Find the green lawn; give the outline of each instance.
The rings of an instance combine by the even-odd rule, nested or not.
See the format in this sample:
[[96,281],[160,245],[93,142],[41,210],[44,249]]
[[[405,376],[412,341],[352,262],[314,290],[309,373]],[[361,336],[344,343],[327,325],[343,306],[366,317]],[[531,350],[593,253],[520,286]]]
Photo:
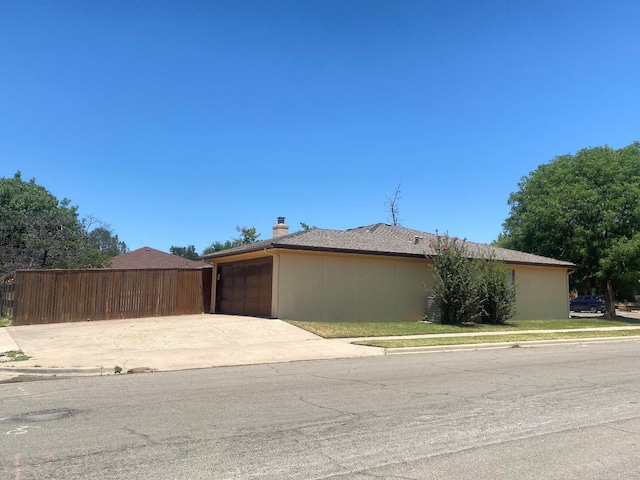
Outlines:
[[459,337],[446,337],[390,340],[371,340],[354,342],[354,344],[386,348],[399,348],[432,346],[439,346],[469,344],[494,343],[504,343],[516,345],[520,342],[542,340],[575,339],[588,338],[640,336],[640,330],[623,330],[619,331],[573,332],[526,334],[497,335]]
[[364,337],[414,335],[442,333],[456,333],[527,330],[572,329],[595,327],[640,325],[640,320],[619,317],[614,320],[607,320],[600,318],[580,318],[549,320],[534,320],[512,321],[505,325],[488,325],[476,324],[464,326],[443,325],[424,322],[313,322],[287,321],[291,324],[325,338],[339,338]]
[[10,325],[11,323],[11,319],[7,317],[0,317],[0,327],[5,327]]

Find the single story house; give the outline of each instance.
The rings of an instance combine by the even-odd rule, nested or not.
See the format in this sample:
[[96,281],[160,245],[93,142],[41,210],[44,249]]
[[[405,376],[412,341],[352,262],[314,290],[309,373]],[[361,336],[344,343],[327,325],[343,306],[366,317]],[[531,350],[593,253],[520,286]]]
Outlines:
[[110,268],[116,269],[188,269],[211,268],[211,264],[201,261],[196,261],[184,258],[177,255],[166,253],[162,251],[148,247],[143,247],[138,249],[122,254],[112,258]]
[[[434,254],[429,245],[436,237],[432,234],[381,223],[341,231],[315,228],[290,234],[282,216],[273,229],[273,238],[207,255],[202,258],[213,265],[212,310],[217,313],[240,314],[306,321],[418,321],[433,306],[427,293],[434,283],[428,256]],[[574,267],[573,263],[467,241],[468,250],[493,255],[513,270],[517,287],[517,319],[537,319],[568,318],[569,276]]]

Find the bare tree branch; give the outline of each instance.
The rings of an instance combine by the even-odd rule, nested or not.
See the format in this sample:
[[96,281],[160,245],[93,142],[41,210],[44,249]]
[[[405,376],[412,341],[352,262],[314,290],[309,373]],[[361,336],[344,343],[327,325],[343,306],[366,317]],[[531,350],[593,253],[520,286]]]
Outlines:
[[395,189],[393,195],[390,196],[385,193],[387,200],[384,205],[386,206],[392,221],[392,225],[396,226],[400,226],[400,219],[399,200],[402,198],[401,195],[402,180],[400,180]]

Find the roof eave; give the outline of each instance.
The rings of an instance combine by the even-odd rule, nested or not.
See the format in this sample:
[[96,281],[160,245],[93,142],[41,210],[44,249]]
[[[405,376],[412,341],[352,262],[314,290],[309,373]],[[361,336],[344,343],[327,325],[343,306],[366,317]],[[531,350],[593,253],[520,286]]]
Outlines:
[[312,251],[321,252],[342,253],[366,255],[385,256],[390,256],[410,258],[425,258],[425,254],[420,254],[396,252],[380,251],[357,249],[351,249],[332,247],[305,246],[301,245],[296,245],[278,244],[274,243],[271,247],[276,248],[290,250]]
[[270,244],[257,246],[252,248],[251,245],[244,246],[239,250],[234,248],[234,249],[221,250],[221,251],[210,254],[204,255],[201,258],[205,261],[217,258],[222,258],[246,253],[250,253],[266,249],[273,248],[275,244],[271,243]]
[[[399,252],[378,251],[355,249],[333,248],[312,246],[290,245],[273,243],[271,248],[276,248],[290,250],[295,250],[340,253],[355,254],[383,256],[389,256],[407,258],[424,258],[431,259],[435,256],[424,253],[418,254],[417,253]],[[505,264],[511,265],[534,266],[571,269],[576,267],[572,264],[559,264],[539,262],[513,261],[505,260],[497,260]]]
[[[296,245],[274,242],[268,244],[264,244],[251,248],[244,248],[240,250],[231,249],[218,252],[201,257],[206,260],[226,257],[270,249],[276,249],[321,252],[339,253],[363,255],[384,256],[388,256],[404,258],[426,258],[430,259],[434,257],[425,253],[392,252],[361,249],[353,249],[334,247],[330,247],[299,245]],[[514,261],[497,259],[505,264],[510,265],[533,266],[570,269],[577,268],[574,264],[569,263],[565,264],[559,264],[540,262]]]
[[568,270],[573,269],[576,267],[571,264],[558,264],[538,262],[513,261],[504,260],[498,260],[505,264],[509,265],[532,266],[567,269]]

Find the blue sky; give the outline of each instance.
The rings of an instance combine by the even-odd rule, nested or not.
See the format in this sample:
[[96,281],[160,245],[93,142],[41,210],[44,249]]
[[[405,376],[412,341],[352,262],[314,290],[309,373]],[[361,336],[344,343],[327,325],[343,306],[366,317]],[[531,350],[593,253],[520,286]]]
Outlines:
[[147,245],[167,252],[170,246],[195,245],[197,250],[235,236],[235,225],[254,226],[268,239],[277,216],[285,216],[293,231],[303,222],[323,228],[342,229],[390,220],[384,201],[401,180],[400,218],[402,226],[430,232],[438,230],[483,243],[496,239],[509,212],[508,197],[523,176],[556,156],[605,143],[617,149],[640,139],[640,53],[638,31],[640,4],[636,1],[348,1],[341,0],[241,1],[3,1],[0,12],[0,177],[10,177],[18,170],[60,198],[68,197],[83,215],[93,215],[108,223],[131,250]]

